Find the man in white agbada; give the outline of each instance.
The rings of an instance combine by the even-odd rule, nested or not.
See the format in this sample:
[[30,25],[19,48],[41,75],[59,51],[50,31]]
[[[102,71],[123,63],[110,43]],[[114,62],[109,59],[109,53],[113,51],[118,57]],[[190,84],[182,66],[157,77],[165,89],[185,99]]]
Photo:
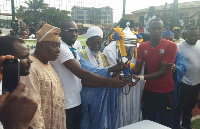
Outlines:
[[[106,126],[106,127],[110,128],[110,124],[107,125],[107,120],[108,120],[112,119],[110,117],[106,117],[109,119],[105,119],[106,114],[107,110],[108,93],[110,88],[108,87],[103,86],[94,88],[95,87],[89,87],[84,85],[81,92],[82,107],[81,116],[81,129],[102,129]],[[95,26],[88,29],[86,35],[87,40],[86,42],[87,46],[86,50],[81,50],[81,53],[80,58],[83,58],[91,63],[98,68],[103,68],[108,67],[108,62],[107,62],[106,58],[100,51],[103,36],[103,32],[99,27]],[[108,72],[117,72],[121,71],[121,66],[115,65],[109,68],[108,68]],[[105,77],[111,77],[109,74],[107,75],[102,75]],[[85,66],[80,65],[83,67]],[[105,123],[106,120],[106,124]]]
[[[100,51],[101,44],[103,36],[103,31],[97,26],[96,26],[89,28],[87,31],[86,36],[87,40],[86,43],[88,47],[87,46],[86,51],[81,51],[82,54],[85,59],[88,60],[94,65],[99,68],[108,67],[108,64],[106,59],[105,56],[104,57]],[[104,66],[103,64],[104,62]]]
[[[130,90],[129,94],[126,95],[121,92],[120,93],[120,94],[117,101],[117,106],[115,128],[119,128],[125,126],[139,121],[140,120],[141,106],[141,100],[144,83],[144,81],[140,81],[134,86],[130,88]],[[118,55],[119,49],[118,49],[116,41],[112,41],[104,50],[103,53],[107,58],[107,59],[109,66],[111,66],[117,63],[116,60],[117,57],[118,59]],[[129,27],[124,28],[125,38],[130,38],[134,37],[131,31]],[[123,92],[128,92],[129,88],[129,86],[125,86],[127,87],[124,87]],[[133,63],[135,63],[136,61],[133,57],[131,61]],[[130,35],[132,34],[132,36]],[[142,71],[141,73],[143,73]]]

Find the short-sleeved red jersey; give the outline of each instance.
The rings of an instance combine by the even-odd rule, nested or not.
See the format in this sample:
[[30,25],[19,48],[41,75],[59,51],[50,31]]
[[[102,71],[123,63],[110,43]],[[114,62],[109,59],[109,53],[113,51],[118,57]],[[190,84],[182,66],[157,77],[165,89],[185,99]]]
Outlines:
[[[177,45],[169,40],[161,39],[160,43],[154,48],[151,46],[149,41],[141,44],[138,49],[139,53],[139,58],[138,56],[137,60],[144,61],[146,65],[147,74],[150,74],[156,72],[160,70],[161,64],[163,62],[171,64],[174,64],[175,59],[177,51]],[[169,69],[165,76],[163,78],[150,80],[146,80],[145,88],[151,91],[156,92],[162,93],[169,92],[173,91],[174,87],[174,82],[173,82],[171,69]]]

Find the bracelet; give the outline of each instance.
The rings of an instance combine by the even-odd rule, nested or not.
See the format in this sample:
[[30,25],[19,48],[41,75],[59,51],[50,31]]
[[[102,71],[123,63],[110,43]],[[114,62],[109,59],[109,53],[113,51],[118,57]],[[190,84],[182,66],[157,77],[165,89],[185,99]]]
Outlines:
[[144,76],[142,75],[140,76],[138,76],[140,80],[144,80]]

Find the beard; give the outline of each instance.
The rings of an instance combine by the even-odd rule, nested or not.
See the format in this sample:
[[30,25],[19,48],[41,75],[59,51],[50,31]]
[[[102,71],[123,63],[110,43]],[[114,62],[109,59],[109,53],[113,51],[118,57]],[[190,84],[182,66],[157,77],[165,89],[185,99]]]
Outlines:
[[95,57],[99,55],[100,53],[99,49],[98,51],[91,51],[91,52]]

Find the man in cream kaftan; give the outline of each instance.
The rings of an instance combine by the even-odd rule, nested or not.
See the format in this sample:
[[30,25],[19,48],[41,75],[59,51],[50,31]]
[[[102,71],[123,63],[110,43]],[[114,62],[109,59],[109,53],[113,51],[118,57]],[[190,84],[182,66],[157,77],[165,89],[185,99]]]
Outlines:
[[26,84],[29,90],[28,89],[28,94],[30,98],[34,100],[38,105],[38,108],[29,126],[30,126],[34,129],[66,129],[65,103],[65,99],[63,90],[61,85],[60,80],[57,74],[49,63],[49,61],[55,61],[60,51],[60,39],[59,37],[60,29],[56,27],[52,26],[48,24],[44,24],[42,28],[37,32],[37,42],[36,49],[32,55],[30,57],[33,62],[30,69],[30,73],[28,76],[21,78],[21,81]]
[[21,78],[22,82],[26,84],[29,89],[29,96],[34,100],[35,100],[38,105],[38,109],[33,119],[30,124],[30,126],[34,129],[34,128],[49,129],[65,129],[66,127],[64,126],[66,121],[65,118],[65,107],[65,102],[64,95],[60,81],[59,77],[50,64],[46,64],[48,65],[42,63],[38,60],[35,57],[31,56],[31,59],[33,62],[30,69],[30,73],[27,77],[23,77]]

